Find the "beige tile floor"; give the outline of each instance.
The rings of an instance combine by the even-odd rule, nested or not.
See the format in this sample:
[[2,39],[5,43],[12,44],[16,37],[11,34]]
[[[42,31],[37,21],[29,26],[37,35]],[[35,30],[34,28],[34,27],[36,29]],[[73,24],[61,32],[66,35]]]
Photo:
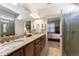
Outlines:
[[42,52],[41,55],[42,56],[60,56],[60,42],[54,41],[48,41],[48,47],[45,47]]

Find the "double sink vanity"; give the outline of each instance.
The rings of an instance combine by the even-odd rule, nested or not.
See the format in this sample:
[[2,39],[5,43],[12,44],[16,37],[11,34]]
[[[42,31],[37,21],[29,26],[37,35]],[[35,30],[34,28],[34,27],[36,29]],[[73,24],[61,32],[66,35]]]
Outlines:
[[45,46],[46,42],[46,37],[45,33],[40,33],[42,34],[36,34],[29,37],[25,36],[18,39],[13,40],[9,42],[5,42],[4,44],[0,44],[0,56],[40,56],[40,55],[42,51]]

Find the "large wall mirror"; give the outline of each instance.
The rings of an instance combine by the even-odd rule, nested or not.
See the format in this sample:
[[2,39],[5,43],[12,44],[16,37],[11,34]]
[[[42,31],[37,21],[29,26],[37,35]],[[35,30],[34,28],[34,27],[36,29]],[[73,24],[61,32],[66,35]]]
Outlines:
[[0,18],[0,36],[3,37],[4,36],[15,35],[15,21],[10,19],[6,19]]

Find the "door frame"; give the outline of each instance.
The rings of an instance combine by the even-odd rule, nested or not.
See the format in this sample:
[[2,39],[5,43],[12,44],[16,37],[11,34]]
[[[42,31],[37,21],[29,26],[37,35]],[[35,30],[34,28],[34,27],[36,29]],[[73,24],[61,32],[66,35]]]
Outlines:
[[62,43],[63,45],[63,16],[62,11],[61,9],[60,21],[60,54],[62,57],[63,48],[61,47],[63,47]]

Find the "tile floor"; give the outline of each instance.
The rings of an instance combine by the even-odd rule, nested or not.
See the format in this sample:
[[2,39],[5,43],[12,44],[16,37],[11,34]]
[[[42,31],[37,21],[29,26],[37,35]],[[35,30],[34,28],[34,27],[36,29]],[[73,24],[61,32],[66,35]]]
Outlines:
[[48,41],[48,47],[45,47],[42,52],[41,55],[42,56],[60,56],[60,42],[54,41]]

